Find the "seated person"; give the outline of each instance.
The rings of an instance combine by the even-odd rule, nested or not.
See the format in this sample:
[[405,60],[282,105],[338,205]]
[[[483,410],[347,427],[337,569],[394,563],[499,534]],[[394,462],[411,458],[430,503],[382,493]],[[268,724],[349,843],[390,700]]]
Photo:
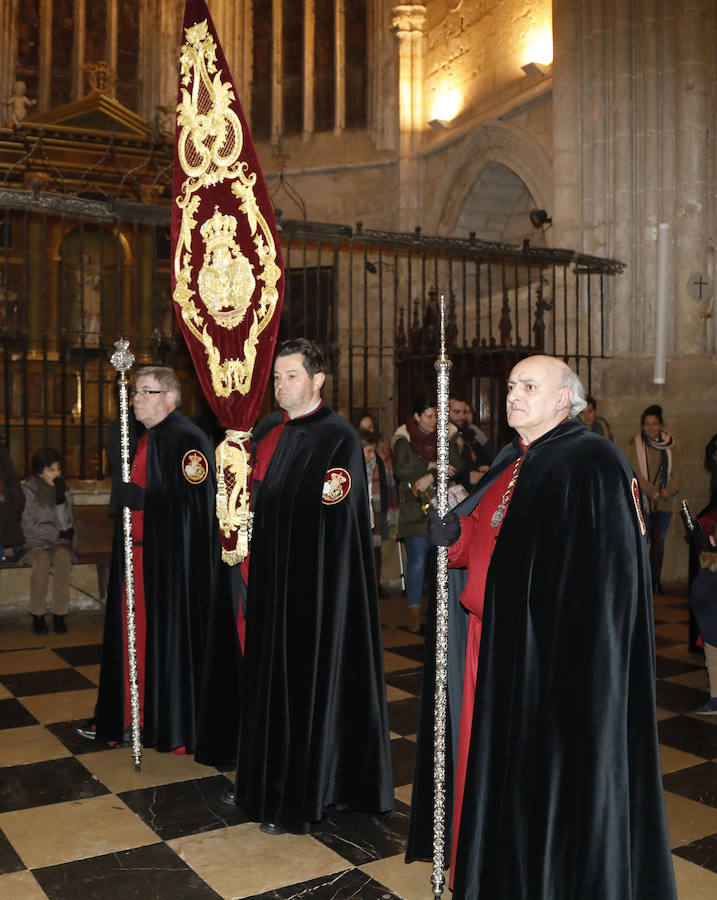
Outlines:
[[25,547],[21,562],[30,562],[32,566],[30,594],[30,612],[33,617],[33,628],[36,634],[45,634],[48,630],[44,617],[51,564],[53,571],[53,616],[54,632],[61,634],[67,632],[66,617],[69,609],[70,579],[72,563],[72,541],[73,533],[72,496],[62,477],[62,460],[57,450],[46,448],[32,456],[30,475],[22,485],[25,498],[22,525],[25,537]]

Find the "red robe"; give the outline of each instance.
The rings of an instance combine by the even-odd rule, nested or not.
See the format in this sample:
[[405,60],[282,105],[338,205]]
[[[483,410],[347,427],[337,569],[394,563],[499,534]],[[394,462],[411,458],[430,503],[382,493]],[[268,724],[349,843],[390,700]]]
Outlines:
[[507,467],[486,491],[478,504],[469,516],[461,518],[461,535],[458,541],[449,548],[448,556],[449,566],[457,568],[467,568],[468,574],[466,586],[461,596],[461,603],[469,613],[469,622],[461,712],[460,733],[456,767],[451,856],[451,872],[454,866],[473,717],[485,588],[488,570],[496,541],[501,529],[505,513],[496,527],[491,527],[490,520],[506,492],[510,491],[507,497],[508,504],[516,483],[509,483],[518,474],[524,455],[514,465]]

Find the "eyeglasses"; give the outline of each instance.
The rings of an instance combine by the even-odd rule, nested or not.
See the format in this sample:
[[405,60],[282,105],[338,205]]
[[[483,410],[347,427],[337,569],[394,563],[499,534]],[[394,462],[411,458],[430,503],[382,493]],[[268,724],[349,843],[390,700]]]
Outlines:
[[130,391],[130,397],[133,398],[138,394],[144,397],[160,394],[169,392],[167,390],[153,389],[145,387],[137,390]]

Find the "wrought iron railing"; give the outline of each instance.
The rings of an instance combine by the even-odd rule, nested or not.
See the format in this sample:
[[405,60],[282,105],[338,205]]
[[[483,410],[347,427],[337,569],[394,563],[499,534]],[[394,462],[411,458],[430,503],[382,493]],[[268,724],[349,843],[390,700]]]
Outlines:
[[[416,395],[435,391],[434,362],[437,350],[438,302],[445,295],[453,388],[473,404],[494,448],[505,438],[502,394],[507,373],[517,359],[535,351],[555,354],[575,365],[590,389],[593,360],[608,357],[608,330],[612,277],[621,271],[622,263],[565,250],[506,245],[478,240],[385,232],[334,224],[279,220],[287,279],[281,336],[309,335],[325,346],[330,362],[326,398],[350,419],[368,410],[386,435],[406,416]],[[57,446],[67,459],[68,473],[81,478],[102,478],[106,473],[105,444],[110,421],[115,417],[114,374],[108,361],[117,335],[129,335],[138,361],[176,365],[186,389],[185,412],[209,420],[180,334],[175,324],[170,294],[169,205],[98,193],[82,197],[68,191],[21,187],[0,183],[0,425],[18,469],[26,472],[30,454],[45,444]]]

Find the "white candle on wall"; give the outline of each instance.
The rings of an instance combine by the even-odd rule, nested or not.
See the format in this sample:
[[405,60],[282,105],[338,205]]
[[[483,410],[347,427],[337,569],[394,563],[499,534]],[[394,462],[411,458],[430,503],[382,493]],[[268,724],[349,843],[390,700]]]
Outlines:
[[655,384],[664,384],[666,379],[667,322],[668,315],[670,262],[670,226],[666,223],[660,223],[658,227],[657,246],[657,282],[656,305],[654,370],[653,380]]

